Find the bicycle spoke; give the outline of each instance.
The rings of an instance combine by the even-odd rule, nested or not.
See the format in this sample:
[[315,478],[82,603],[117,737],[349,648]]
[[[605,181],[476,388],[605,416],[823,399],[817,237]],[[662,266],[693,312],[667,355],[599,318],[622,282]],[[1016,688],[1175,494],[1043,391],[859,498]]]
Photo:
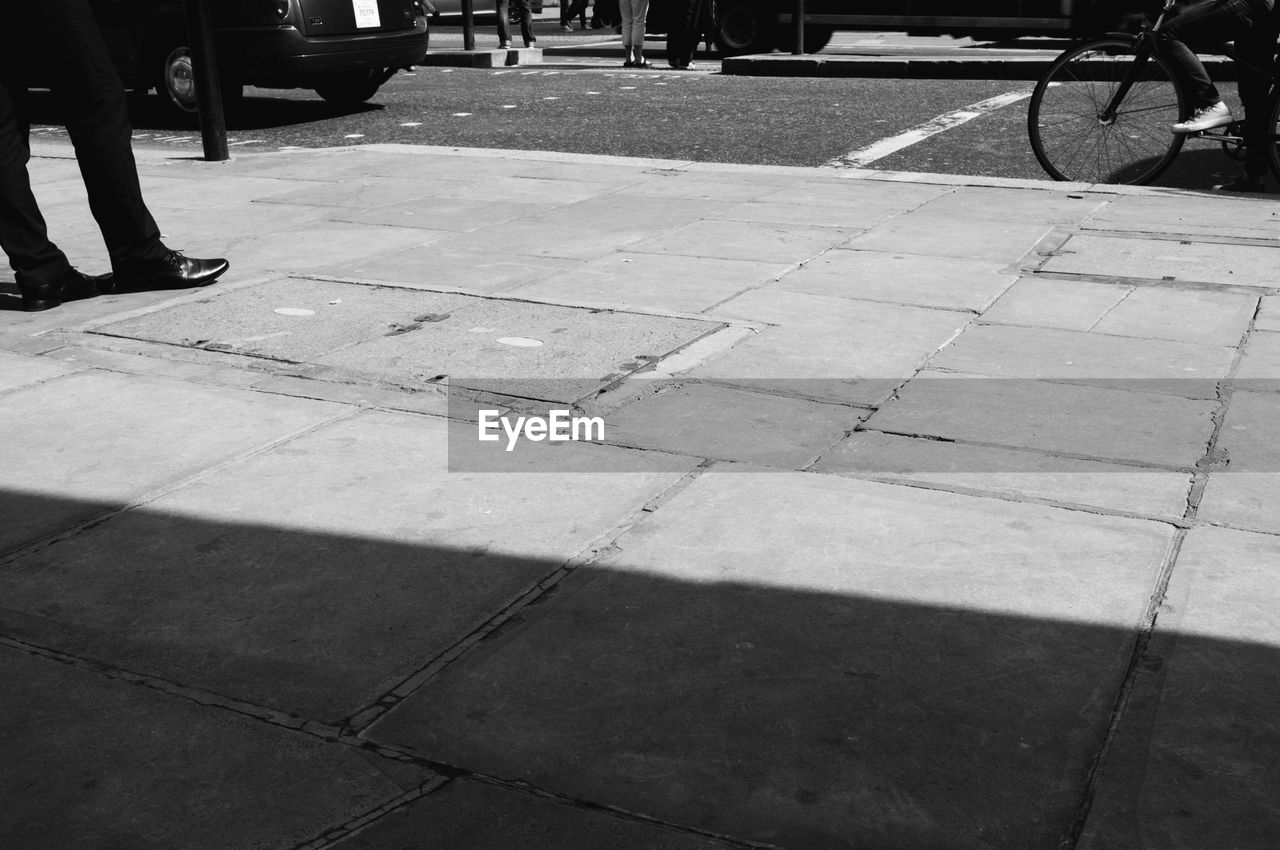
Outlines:
[[1150,179],[1167,165],[1183,142],[1172,135],[1169,127],[1181,117],[1181,97],[1165,63],[1156,57],[1148,57],[1138,74],[1133,72],[1135,58],[1128,42],[1117,39],[1073,49],[1056,61],[1034,92],[1028,114],[1028,128],[1036,156],[1049,173],[1057,178],[1094,182],[1142,182]]

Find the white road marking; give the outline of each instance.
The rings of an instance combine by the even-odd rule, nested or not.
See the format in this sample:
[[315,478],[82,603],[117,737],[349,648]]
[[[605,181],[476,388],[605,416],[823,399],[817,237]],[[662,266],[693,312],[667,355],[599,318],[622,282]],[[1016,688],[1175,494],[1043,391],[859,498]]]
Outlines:
[[406,122],[401,124],[398,126],[405,127],[409,127],[409,128],[421,126],[423,122]]
[[1029,97],[1031,90],[1011,92],[991,98],[934,118],[903,133],[881,140],[870,145],[850,152],[825,163],[823,167],[836,168],[859,168],[924,140],[932,136],[965,123],[976,118]]

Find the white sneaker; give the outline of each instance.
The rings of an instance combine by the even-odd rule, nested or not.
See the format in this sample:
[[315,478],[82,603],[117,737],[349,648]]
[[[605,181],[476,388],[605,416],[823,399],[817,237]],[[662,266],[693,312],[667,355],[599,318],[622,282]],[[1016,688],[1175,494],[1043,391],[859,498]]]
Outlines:
[[1172,132],[1176,134],[1194,133],[1222,126],[1231,123],[1233,119],[1229,108],[1224,102],[1220,101],[1213,105],[1197,109],[1187,120],[1172,125]]

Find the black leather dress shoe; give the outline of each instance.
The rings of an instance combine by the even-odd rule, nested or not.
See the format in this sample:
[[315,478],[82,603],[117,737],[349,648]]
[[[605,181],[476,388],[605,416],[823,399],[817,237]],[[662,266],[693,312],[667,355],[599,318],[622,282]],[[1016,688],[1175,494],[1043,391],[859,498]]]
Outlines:
[[213,282],[230,267],[226,259],[200,259],[188,257],[177,251],[169,250],[162,257],[152,260],[130,261],[121,264],[114,269],[113,292],[136,292],[156,290],[181,289],[205,286]]
[[88,276],[73,268],[52,284],[28,285],[19,284],[23,310],[31,312],[42,311],[57,307],[64,302],[94,297],[102,293],[98,284],[109,285],[110,275],[99,277]]

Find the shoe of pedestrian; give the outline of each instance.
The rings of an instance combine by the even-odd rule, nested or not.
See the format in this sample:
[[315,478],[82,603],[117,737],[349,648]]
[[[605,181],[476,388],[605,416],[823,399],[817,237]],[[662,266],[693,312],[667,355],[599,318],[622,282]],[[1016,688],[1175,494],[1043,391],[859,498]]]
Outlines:
[[678,70],[691,70],[696,68],[695,63],[691,62],[686,62],[688,63],[683,63],[676,66]]
[[636,63],[629,59],[623,62],[623,68],[631,68],[636,67]]
[[1187,120],[1172,125],[1172,131],[1176,134],[1184,134],[1200,132],[1231,123],[1233,119],[1229,107],[1223,102],[1219,101],[1218,103],[1196,109]]
[[574,31],[572,25],[566,23],[561,25],[561,30],[565,32],[570,32]]
[[533,47],[536,43],[536,38],[532,38],[524,42],[524,47],[529,48]]
[[229,262],[223,258],[203,259],[188,257],[178,251],[169,250],[158,259],[126,261],[115,267],[111,292],[133,292],[195,288],[211,284],[229,268]]
[[102,293],[99,283],[105,280],[110,281],[110,274],[99,277],[86,275],[73,268],[55,282],[46,284],[30,285],[19,284],[23,310],[30,312],[42,311],[57,307],[65,302],[95,297]]
[[651,67],[651,63],[646,59],[642,58],[634,62],[633,67],[647,69]]
[[512,46],[511,42],[507,41],[501,41],[499,44],[498,49],[503,50],[509,50]]
[[1266,193],[1267,191],[1263,178],[1244,172],[1233,180],[1218,187],[1221,191],[1233,192]]

